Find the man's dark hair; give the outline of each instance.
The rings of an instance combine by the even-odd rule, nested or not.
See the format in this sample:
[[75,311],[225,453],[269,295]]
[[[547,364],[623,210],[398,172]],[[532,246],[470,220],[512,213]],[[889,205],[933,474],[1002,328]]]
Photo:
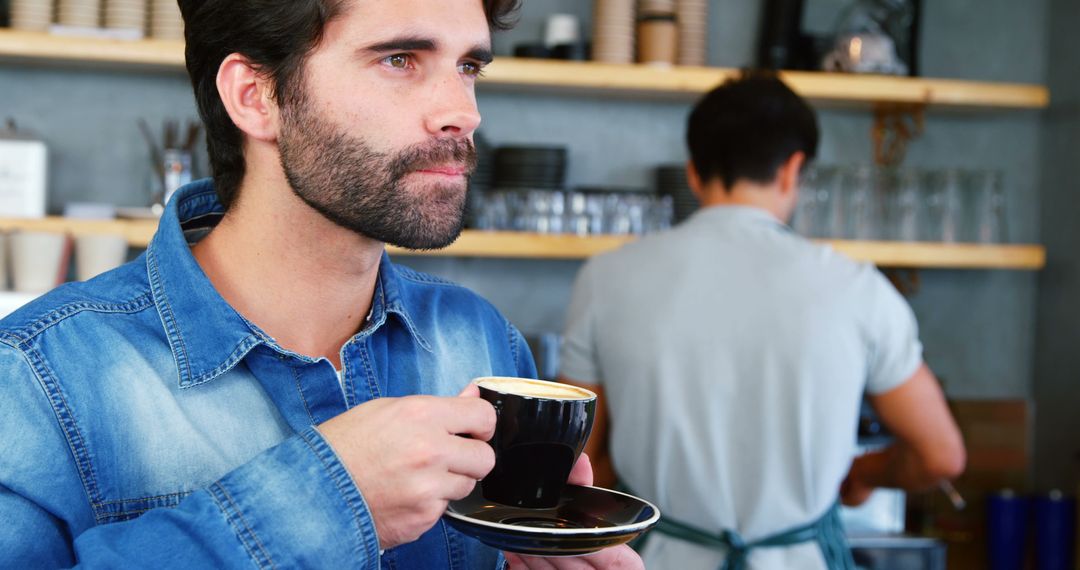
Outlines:
[[[178,0],[186,27],[186,61],[200,115],[206,127],[208,155],[217,193],[222,204],[228,208],[234,200],[245,173],[245,163],[242,150],[243,136],[229,116],[217,90],[216,77],[221,64],[231,53],[239,53],[248,58],[257,69],[271,79],[275,97],[281,105],[295,102],[302,94],[302,72],[307,56],[319,43],[326,25],[346,9],[350,0]],[[520,0],[482,0],[489,26],[493,30],[508,29],[514,25]]]
[[817,154],[819,131],[815,113],[807,103],[774,75],[755,73],[727,81],[704,96],[692,111],[688,121],[687,142],[692,162],[703,183],[718,179],[728,191],[741,179],[764,184],[773,181],[780,166],[796,152],[804,152],[808,164]]

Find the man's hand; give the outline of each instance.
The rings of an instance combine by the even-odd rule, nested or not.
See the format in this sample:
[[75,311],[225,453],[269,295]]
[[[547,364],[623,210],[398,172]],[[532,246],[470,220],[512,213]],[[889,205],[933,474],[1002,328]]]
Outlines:
[[[496,422],[494,407],[478,397],[478,388],[470,384],[458,398],[412,396],[401,398],[381,398],[358,406],[320,425],[319,430],[341,459],[359,488],[373,516],[381,547],[385,549],[416,540],[436,523],[446,510],[449,501],[464,498],[494,466],[494,453],[487,441],[492,437]],[[465,433],[475,439],[456,436]]]
[[843,505],[851,507],[856,507],[866,502],[870,497],[875,489],[874,486],[864,483],[860,477],[860,465],[858,457],[853,464],[849,473],[841,485],[840,494],[840,498]]
[[[593,554],[577,557],[552,557],[548,558],[518,555],[504,551],[504,555],[512,570],[590,570],[595,569],[636,570],[644,570],[643,560],[628,545],[621,545],[616,547],[608,548]],[[588,486],[593,484],[593,472],[588,455],[583,453],[572,470],[568,480],[569,484]]]

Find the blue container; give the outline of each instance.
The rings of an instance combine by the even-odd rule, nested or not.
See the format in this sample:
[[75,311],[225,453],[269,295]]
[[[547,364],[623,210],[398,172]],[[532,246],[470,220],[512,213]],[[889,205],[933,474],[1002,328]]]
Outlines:
[[1047,495],[1036,497],[1033,501],[1035,536],[1034,537],[1036,570],[1073,570],[1076,532],[1076,499],[1064,496],[1060,491],[1053,491]]
[[1023,570],[1028,532],[1028,523],[1030,508],[1028,499],[1018,495],[1009,489],[990,495],[988,502],[988,549],[989,569],[994,570]]

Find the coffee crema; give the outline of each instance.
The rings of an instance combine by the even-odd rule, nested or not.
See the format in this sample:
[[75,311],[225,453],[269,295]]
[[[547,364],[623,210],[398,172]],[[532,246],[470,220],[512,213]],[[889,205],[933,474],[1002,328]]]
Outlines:
[[505,377],[488,377],[475,380],[477,385],[502,393],[513,394],[530,397],[567,400],[584,400],[596,398],[594,393],[585,389],[560,383],[521,378]]

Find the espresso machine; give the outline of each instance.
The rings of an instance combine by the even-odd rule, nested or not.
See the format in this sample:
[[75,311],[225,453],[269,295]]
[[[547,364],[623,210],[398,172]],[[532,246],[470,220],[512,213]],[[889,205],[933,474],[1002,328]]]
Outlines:
[[[905,491],[897,489],[877,489],[865,503],[857,507],[841,507],[841,517],[857,568],[868,570],[946,570],[946,549],[944,543],[935,539],[905,534],[905,525],[907,501]],[[891,444],[894,439],[883,425],[870,405],[864,400],[860,409],[856,455],[881,449]]]

